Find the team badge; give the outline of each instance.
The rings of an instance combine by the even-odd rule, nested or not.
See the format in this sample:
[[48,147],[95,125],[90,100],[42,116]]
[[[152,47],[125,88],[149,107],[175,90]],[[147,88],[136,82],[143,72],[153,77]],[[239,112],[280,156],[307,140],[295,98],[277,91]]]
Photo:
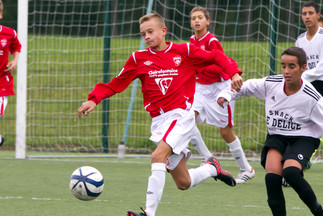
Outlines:
[[144,64],[148,66],[154,63],[152,62],[148,60],[149,61],[145,61]]
[[6,46],[7,42],[7,40],[6,39],[2,39],[1,42],[1,46],[4,47]]
[[182,61],[182,59],[180,55],[176,55],[178,56],[173,57],[173,61],[174,61],[176,67],[180,66],[180,65]]
[[156,78],[155,81],[159,87],[161,91],[163,94],[164,95],[166,94],[172,82],[173,78],[171,77],[169,78]]
[[205,50],[205,46],[203,45],[202,44],[201,49]]

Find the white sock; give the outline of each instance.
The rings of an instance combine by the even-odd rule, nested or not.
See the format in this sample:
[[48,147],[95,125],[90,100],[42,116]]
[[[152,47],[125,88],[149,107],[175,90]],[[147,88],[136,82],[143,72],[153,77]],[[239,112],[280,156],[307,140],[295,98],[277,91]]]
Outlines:
[[232,142],[227,144],[229,147],[231,153],[234,158],[237,162],[238,166],[240,167],[240,171],[251,171],[252,168],[247,160],[245,155],[242,149],[241,144],[241,143],[238,137],[236,137],[236,139]]
[[151,165],[151,169],[152,173],[148,181],[148,185],[146,197],[146,207],[145,212],[150,216],[154,216],[157,209],[158,204],[161,199],[165,183],[165,178],[166,168],[164,163],[152,163]]
[[191,142],[196,150],[197,150],[199,154],[203,156],[204,158],[208,158],[212,156],[212,154],[208,149],[203,139],[202,138],[201,134],[197,127],[195,125],[196,129],[196,136],[194,136],[191,140]]
[[206,164],[202,166],[197,168],[189,169],[188,171],[191,179],[191,183],[190,188],[194,187],[194,186],[199,184],[205,180],[210,177],[214,177],[217,176],[217,171],[215,167],[209,164]]

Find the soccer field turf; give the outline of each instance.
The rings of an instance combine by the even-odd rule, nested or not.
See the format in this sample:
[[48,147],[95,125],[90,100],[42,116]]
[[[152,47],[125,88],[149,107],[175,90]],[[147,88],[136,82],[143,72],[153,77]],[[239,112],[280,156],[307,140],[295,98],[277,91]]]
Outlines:
[[[110,158],[63,158],[14,160],[14,152],[0,151],[0,209],[1,215],[18,216],[58,215],[62,216],[85,215],[97,216],[104,215],[110,216],[115,215],[121,216],[126,214],[127,210],[140,211],[140,207],[145,207],[145,196],[147,185],[147,180],[150,174],[150,158],[128,158],[124,159]],[[251,181],[243,185],[238,185],[232,188],[219,181],[215,181],[211,178],[191,189],[186,191],[181,191],[177,189],[170,175],[166,174],[166,183],[164,192],[156,216],[167,216],[171,215],[182,216],[228,215],[233,216],[244,215],[248,216],[271,215],[266,200],[266,192],[264,180],[265,173],[259,162],[250,162],[256,172],[256,177]],[[104,175],[105,186],[102,194],[95,201],[80,201],[73,196],[69,189],[69,179],[72,172],[77,168],[85,165],[94,166]],[[284,188],[287,210],[287,215],[299,216],[312,215],[306,206],[302,203],[292,188]],[[314,164],[310,170],[305,172],[305,176],[318,196],[319,201],[323,202],[322,184],[323,164]],[[235,161],[221,161],[222,166],[236,176],[238,169]],[[193,159],[188,161],[189,168],[199,166],[200,160]]]

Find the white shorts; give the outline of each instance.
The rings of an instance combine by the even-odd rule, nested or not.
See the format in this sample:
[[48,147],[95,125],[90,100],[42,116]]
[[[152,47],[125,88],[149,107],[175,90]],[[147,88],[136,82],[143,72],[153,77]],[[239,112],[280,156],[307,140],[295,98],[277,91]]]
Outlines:
[[196,91],[194,97],[194,102],[192,108],[193,110],[198,112],[199,114],[196,119],[197,122],[202,123],[205,121],[208,124],[216,126],[224,129],[227,125],[233,126],[234,107],[235,103],[234,100],[229,102],[231,104],[224,108],[220,107],[217,102],[217,95],[224,89],[231,85],[231,80],[227,80],[222,82],[215,82],[211,84],[207,85],[203,85],[198,83],[196,85]]
[[166,142],[172,149],[173,153],[168,159],[166,165],[167,169],[171,170],[175,169],[178,164],[185,155],[186,160],[188,160],[191,154],[190,150],[186,149],[192,137],[196,136],[198,130],[195,124],[194,112],[191,109],[191,111],[180,109],[176,109],[165,113],[152,119],[151,130],[152,135],[149,139],[158,144],[162,140]]
[[2,118],[7,105],[8,99],[8,97],[6,96],[0,96],[0,118]]

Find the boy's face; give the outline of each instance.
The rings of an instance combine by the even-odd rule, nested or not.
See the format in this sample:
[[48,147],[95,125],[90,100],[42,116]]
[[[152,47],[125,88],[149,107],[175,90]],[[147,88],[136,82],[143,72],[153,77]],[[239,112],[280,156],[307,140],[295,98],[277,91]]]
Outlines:
[[203,12],[201,11],[196,11],[191,14],[191,17],[190,22],[191,28],[195,31],[201,31],[206,30],[208,25],[210,24],[210,20],[207,20]]
[[145,42],[149,48],[153,49],[160,46],[161,44],[165,42],[165,36],[167,32],[167,28],[166,27],[162,27],[162,24],[155,18],[149,19],[151,20],[146,21],[140,25],[140,32]]
[[313,27],[317,25],[318,21],[319,18],[321,14],[316,12],[314,7],[310,6],[311,7],[303,7],[302,10],[302,20],[306,27]]
[[306,68],[306,64],[300,66],[298,62],[298,58],[296,56],[288,55],[287,56],[286,54],[281,57],[281,70],[285,80],[287,84],[297,83],[301,80],[301,76],[303,72],[304,72]]

